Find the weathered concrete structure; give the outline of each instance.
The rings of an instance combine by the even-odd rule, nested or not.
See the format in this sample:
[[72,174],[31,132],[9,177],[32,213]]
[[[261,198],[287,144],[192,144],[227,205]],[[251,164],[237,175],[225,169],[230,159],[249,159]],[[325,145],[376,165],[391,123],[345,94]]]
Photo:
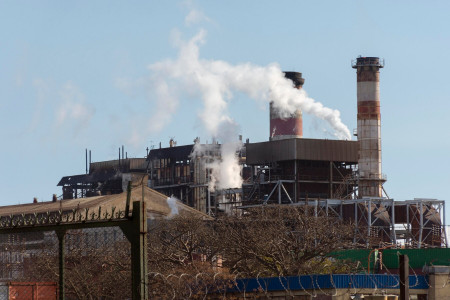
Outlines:
[[381,168],[381,125],[380,102],[380,76],[379,69],[385,67],[378,57],[358,57],[352,65],[357,71],[357,106],[358,110],[357,117],[357,133],[359,144],[359,158],[358,162],[359,176],[359,181],[358,194],[359,198],[370,197],[382,197],[382,185],[384,181]]

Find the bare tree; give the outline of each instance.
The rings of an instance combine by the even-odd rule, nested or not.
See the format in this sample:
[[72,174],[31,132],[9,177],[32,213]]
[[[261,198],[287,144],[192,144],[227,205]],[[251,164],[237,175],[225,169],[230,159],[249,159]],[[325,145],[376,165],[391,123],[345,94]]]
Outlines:
[[352,228],[350,224],[346,224],[337,219],[326,216],[315,216],[307,213],[303,208],[288,206],[270,206],[268,207],[260,207],[249,210],[241,217],[227,217],[217,220],[217,229],[222,232],[224,251],[224,266],[228,267],[230,271],[244,277],[267,276],[285,276],[312,273],[347,272],[351,266],[335,260],[329,256],[331,252],[351,246],[352,242]]
[[[233,285],[233,279],[247,277],[284,276],[314,273],[340,273],[350,271],[354,266],[332,258],[331,252],[349,247],[352,243],[353,227],[337,219],[325,216],[313,216],[302,208],[289,206],[267,206],[248,210],[241,216],[225,216],[212,221],[205,221],[195,217],[178,216],[170,220],[164,220],[151,224],[149,232],[149,262],[151,291],[160,296],[170,292],[179,297],[204,293],[207,288],[211,291],[224,291],[224,286]],[[221,280],[216,280],[219,273]]]
[[[222,295],[235,284],[235,280],[241,278],[287,276],[304,274],[341,273],[352,271],[354,266],[332,258],[329,253],[352,246],[353,227],[338,219],[319,215],[313,215],[302,207],[286,206],[263,206],[244,211],[241,216],[224,216],[211,221],[193,216],[180,215],[168,220],[154,220],[149,223],[148,248],[149,289],[151,298],[202,298],[206,295]],[[68,243],[65,261],[66,294],[68,299],[126,299],[131,293],[131,268],[130,245],[128,241],[122,240],[102,244],[97,246],[100,235],[89,234],[91,243],[83,242],[81,231],[79,243]],[[25,281],[58,281],[58,254],[53,244],[51,250],[47,249],[26,261]]]

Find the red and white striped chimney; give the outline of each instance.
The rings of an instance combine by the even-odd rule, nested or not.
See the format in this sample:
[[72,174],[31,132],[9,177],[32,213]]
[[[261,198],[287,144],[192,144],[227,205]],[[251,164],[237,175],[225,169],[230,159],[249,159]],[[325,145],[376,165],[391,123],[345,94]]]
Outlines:
[[358,198],[375,197],[382,197],[382,185],[385,180],[382,175],[381,146],[381,128],[379,74],[379,69],[384,67],[384,63],[377,57],[359,57],[352,63],[352,67],[356,69],[357,73],[357,135],[359,143],[359,154],[358,167],[359,173]]
[[[273,106],[273,101],[270,104],[270,140],[276,140],[292,138],[301,138],[303,135],[302,112],[299,108],[294,113],[287,117],[283,117]],[[302,73],[296,72],[284,72],[285,77],[293,81],[295,88],[301,89],[304,83],[304,78],[302,78]]]

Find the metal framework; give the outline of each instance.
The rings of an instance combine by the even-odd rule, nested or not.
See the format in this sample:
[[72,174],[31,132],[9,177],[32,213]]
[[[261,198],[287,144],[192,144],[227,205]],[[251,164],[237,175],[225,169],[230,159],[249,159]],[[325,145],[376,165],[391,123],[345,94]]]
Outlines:
[[447,238],[445,229],[445,202],[440,200],[415,198],[414,200],[401,201],[397,201],[396,205],[406,207],[406,221],[405,226],[406,231],[404,237],[406,243],[411,244],[417,244],[418,249],[430,243],[425,243],[425,241],[431,241],[431,245],[447,245]]
[[[396,244],[412,248],[435,247],[447,247],[447,238],[445,230],[445,201],[433,199],[418,199],[403,201],[396,201],[386,198],[365,198],[363,199],[310,199],[288,204],[295,206],[303,206],[310,209],[304,210],[317,216],[327,216],[336,218],[340,220],[350,220],[354,225],[354,243],[366,247],[371,247],[389,244]],[[279,195],[283,192],[283,182],[279,182],[272,192],[278,191]],[[240,206],[241,209],[268,204],[266,199],[263,204]]]
[[126,211],[117,211],[113,208],[109,211],[102,212],[100,207],[97,211],[89,212],[88,209],[82,211],[76,210],[69,212],[58,211],[41,214],[26,214],[6,216],[0,217],[0,234],[14,234],[36,232],[54,231],[58,237],[59,265],[59,300],[65,300],[64,286],[65,280],[65,238],[67,230],[78,229],[109,227],[119,227],[131,244],[132,299],[148,299],[147,244],[147,211],[145,201],[135,201],[133,204],[132,216],[129,215],[129,204],[127,203]]
[[[318,198],[349,199],[356,198],[357,183],[357,178],[354,165],[351,163],[328,161],[319,161],[314,163],[321,164],[320,168],[321,174],[316,174],[312,173],[308,174],[301,173],[297,170],[302,162],[296,160],[282,163],[286,166],[280,166],[278,162],[267,163],[266,165],[252,166],[252,173],[257,173],[254,177],[243,184],[243,205],[276,203],[281,204],[289,204],[308,200],[308,198]],[[288,169],[291,167],[290,173],[280,173],[280,169]]]

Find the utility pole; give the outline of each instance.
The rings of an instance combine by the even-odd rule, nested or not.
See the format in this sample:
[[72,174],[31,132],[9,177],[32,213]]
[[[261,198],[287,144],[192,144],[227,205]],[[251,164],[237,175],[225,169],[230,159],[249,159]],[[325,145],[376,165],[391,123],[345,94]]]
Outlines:
[[409,259],[407,255],[399,255],[399,263],[400,291],[400,300],[409,300]]

